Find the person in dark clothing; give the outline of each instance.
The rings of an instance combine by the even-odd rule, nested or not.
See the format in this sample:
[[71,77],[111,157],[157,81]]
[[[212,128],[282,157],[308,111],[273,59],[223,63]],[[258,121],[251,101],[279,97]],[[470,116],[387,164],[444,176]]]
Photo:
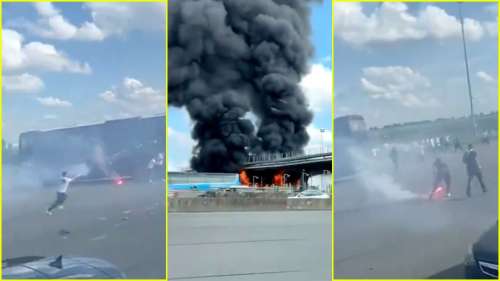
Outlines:
[[483,181],[483,179],[480,165],[479,164],[477,158],[477,153],[473,148],[472,144],[468,144],[468,150],[464,153],[462,161],[465,164],[468,176],[467,190],[466,193],[469,198],[471,195],[471,181],[475,176],[478,180],[483,191],[483,192],[487,192],[487,189]]
[[391,152],[390,150],[390,155],[389,155],[392,161],[394,166],[394,170],[397,171],[398,171],[399,166],[398,161],[398,152],[395,147],[392,147]]
[[438,157],[434,162],[433,164],[434,174],[434,179],[433,188],[431,193],[429,197],[431,200],[435,192],[438,188],[440,186],[441,182],[444,182],[446,186],[446,191],[447,197],[451,197],[451,177],[449,169],[447,164],[444,162]]
[[460,141],[458,137],[455,137],[454,142],[454,151],[456,152],[460,150],[461,151],[463,151],[463,148]]

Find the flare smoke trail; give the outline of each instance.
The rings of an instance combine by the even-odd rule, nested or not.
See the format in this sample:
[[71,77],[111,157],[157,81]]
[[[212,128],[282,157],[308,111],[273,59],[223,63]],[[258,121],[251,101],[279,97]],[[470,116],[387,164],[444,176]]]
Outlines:
[[[298,84],[308,67],[307,63],[312,54],[312,47],[309,42],[310,28],[309,24],[310,0],[171,0],[169,4],[169,105],[186,108],[194,124],[191,136],[198,142],[191,163],[192,168],[198,171],[215,172],[235,172],[246,161],[248,153],[272,152],[277,153],[301,151],[310,139],[305,128],[312,120],[312,114],[308,109],[307,102]],[[251,111],[258,119],[257,130],[246,116]]]

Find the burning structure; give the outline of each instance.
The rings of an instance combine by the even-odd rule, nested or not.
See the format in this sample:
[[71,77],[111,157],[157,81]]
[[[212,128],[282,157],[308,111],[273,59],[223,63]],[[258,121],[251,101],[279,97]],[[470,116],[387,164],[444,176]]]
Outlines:
[[[312,120],[312,113],[308,109],[307,101],[298,84],[302,76],[306,73],[312,50],[309,40],[310,31],[309,18],[309,0],[174,0],[169,2],[169,38],[168,42],[169,60],[169,105],[186,108],[193,122],[192,136],[197,143],[191,162],[192,169],[201,172],[236,172],[247,159],[248,153],[275,152],[300,152],[310,139],[305,128]],[[249,118],[250,112],[258,119],[255,125]]]

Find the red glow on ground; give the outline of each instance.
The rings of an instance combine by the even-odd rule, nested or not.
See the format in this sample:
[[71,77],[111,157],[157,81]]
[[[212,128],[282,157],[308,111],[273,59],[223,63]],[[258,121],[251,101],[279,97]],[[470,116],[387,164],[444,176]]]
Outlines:
[[114,183],[117,185],[123,185],[124,184],[124,180],[122,178],[118,178],[114,180]]
[[445,188],[441,186],[438,186],[435,190],[432,195],[432,199],[437,200],[443,200],[445,198],[446,194]]

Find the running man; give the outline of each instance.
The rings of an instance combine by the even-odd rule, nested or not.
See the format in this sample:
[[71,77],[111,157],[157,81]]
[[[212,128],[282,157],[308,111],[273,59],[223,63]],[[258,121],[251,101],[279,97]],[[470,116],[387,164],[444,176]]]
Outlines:
[[446,193],[448,198],[451,197],[451,178],[449,169],[447,164],[444,162],[438,157],[434,162],[433,164],[434,174],[434,178],[433,189],[428,199],[432,199],[433,195],[443,181],[446,185]]
[[479,164],[477,158],[477,153],[473,148],[472,144],[468,144],[468,150],[464,153],[462,161],[466,166],[468,177],[467,189],[466,193],[468,197],[471,197],[471,182],[474,177],[478,177],[477,178],[483,191],[483,193],[487,192],[487,189],[483,181],[483,179],[480,165]]
[[61,183],[59,188],[56,193],[56,199],[52,204],[47,210],[46,212],[48,215],[52,215],[55,208],[59,207],[59,209],[63,209],[63,204],[67,198],[67,191],[71,182],[79,176],[71,177],[68,176],[66,171],[63,171],[61,175]]

